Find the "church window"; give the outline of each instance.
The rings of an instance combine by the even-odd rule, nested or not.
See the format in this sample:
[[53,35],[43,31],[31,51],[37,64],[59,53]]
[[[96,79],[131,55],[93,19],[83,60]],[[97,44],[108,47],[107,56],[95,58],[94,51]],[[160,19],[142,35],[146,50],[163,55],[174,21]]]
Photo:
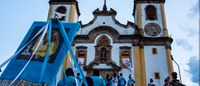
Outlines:
[[156,7],[152,5],[147,5],[149,6],[146,6],[145,10],[146,16],[146,20],[157,20],[157,11]]
[[122,68],[126,68],[131,67],[130,57],[130,53],[127,51],[123,51],[121,54],[121,64]]
[[86,65],[87,57],[87,50],[86,52],[87,47],[83,46],[79,46],[75,48],[78,49],[76,51],[76,55],[77,61],[80,66],[85,66]]
[[79,51],[78,54],[78,63],[81,67],[82,66],[85,64],[86,58],[86,52],[84,51]]
[[157,48],[152,48],[152,54],[157,54]]
[[66,14],[66,7],[62,6],[61,6],[57,8],[56,11],[57,12],[62,14]]
[[155,72],[154,75],[155,79],[160,79],[160,73],[159,72]]

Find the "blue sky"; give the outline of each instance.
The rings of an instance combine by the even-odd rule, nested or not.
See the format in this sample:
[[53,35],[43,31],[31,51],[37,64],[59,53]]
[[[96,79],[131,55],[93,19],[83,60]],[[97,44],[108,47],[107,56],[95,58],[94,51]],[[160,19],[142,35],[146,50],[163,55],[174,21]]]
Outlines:
[[[185,84],[189,86],[198,86],[199,80],[199,43],[200,43],[199,38],[199,0],[166,0],[165,5],[165,9],[167,24],[167,26],[169,33],[174,40],[172,46],[172,54],[174,58],[179,64],[181,69],[182,81]],[[0,16],[0,40],[1,38],[0,45],[0,63],[4,62],[8,58],[13,55],[19,45],[26,34],[31,25],[35,21],[46,21],[48,13],[49,7],[48,0],[1,0],[0,3],[1,3],[0,7],[1,11]],[[107,5],[108,9],[112,8],[117,11],[116,19],[121,23],[125,24],[129,21],[133,22],[134,19],[132,15],[133,9],[133,0],[107,0]],[[97,8],[102,9],[103,4],[103,0],[78,0],[79,4],[79,8],[81,13],[80,19],[84,25],[94,18],[93,17],[92,12]],[[178,72],[176,65],[174,63],[174,69]]]

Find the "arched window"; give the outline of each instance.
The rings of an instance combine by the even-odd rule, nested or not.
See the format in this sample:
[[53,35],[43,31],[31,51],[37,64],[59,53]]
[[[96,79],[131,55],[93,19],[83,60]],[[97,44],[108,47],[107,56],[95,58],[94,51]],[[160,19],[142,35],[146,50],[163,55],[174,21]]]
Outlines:
[[157,20],[157,11],[156,7],[152,5],[147,5],[149,6],[146,6],[145,10],[146,16],[146,20]]
[[86,62],[86,52],[84,51],[79,51],[78,54],[78,64],[81,66],[85,66]]
[[57,12],[62,14],[66,14],[66,10],[67,12],[66,7],[62,6],[61,6],[57,8],[56,11]]
[[122,68],[128,68],[128,66],[131,67],[130,54],[128,51],[124,51],[122,52],[121,53],[121,64]]

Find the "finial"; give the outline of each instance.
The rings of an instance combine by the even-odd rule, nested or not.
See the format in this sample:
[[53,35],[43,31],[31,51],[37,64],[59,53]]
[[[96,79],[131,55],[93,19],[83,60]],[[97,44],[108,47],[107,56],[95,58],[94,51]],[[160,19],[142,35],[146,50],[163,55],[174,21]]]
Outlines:
[[104,4],[103,9],[105,12],[107,10],[106,1],[107,0],[104,0]]

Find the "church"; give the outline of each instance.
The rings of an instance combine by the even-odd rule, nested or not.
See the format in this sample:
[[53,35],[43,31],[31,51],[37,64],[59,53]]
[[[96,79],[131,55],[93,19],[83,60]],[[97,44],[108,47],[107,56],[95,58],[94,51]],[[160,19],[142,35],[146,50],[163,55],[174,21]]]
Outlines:
[[104,5],[102,6],[102,10],[98,8],[92,12],[94,17],[88,24],[82,24],[81,20],[79,21],[80,12],[79,5],[77,0],[49,0],[49,5],[48,22],[34,22],[18,49],[12,58],[10,58],[10,62],[3,73],[0,78],[0,85],[5,85],[9,84],[13,86],[26,83],[27,85],[36,86],[44,82],[44,86],[52,86],[56,85],[63,75],[62,68],[66,68],[73,67],[71,58],[77,60],[76,66],[84,72],[80,75],[90,76],[93,74],[93,70],[99,70],[101,74],[101,77],[105,78],[108,75],[112,76],[114,72],[118,74],[123,73],[123,77],[127,80],[130,73],[135,81],[135,86],[147,86],[151,79],[153,79],[156,86],[162,86],[166,77],[171,75],[170,74],[174,71],[173,68],[171,50],[171,44],[173,40],[168,33],[164,6],[165,0],[132,0],[133,8],[132,6],[134,20],[126,22],[128,24],[123,24],[115,18],[118,12],[111,8],[107,9],[106,0],[104,0]]
[[[50,6],[49,10],[48,19],[53,18],[57,18],[64,22],[80,22],[81,26],[80,30],[77,32],[72,45],[76,57],[86,76],[92,75],[92,70],[97,69],[101,71],[101,76],[104,77],[108,74],[112,76],[113,72],[118,73],[123,73],[123,75],[127,80],[129,74],[133,74],[132,75],[136,81],[136,86],[145,86],[149,83],[149,79],[152,78],[156,86],[160,86],[164,84],[164,79],[173,71],[173,67],[171,57],[171,44],[173,40],[168,34],[167,26],[164,7],[165,0],[133,0],[133,12],[134,20],[133,20],[125,25],[120,23],[115,17],[117,13],[114,8],[107,9],[106,2],[104,0],[104,5],[102,11],[98,8],[93,11],[94,18],[90,22],[86,24],[82,24],[81,21],[78,21],[80,14],[79,8],[77,0],[50,0],[49,2]],[[69,59],[65,59],[64,65],[69,68]]]

